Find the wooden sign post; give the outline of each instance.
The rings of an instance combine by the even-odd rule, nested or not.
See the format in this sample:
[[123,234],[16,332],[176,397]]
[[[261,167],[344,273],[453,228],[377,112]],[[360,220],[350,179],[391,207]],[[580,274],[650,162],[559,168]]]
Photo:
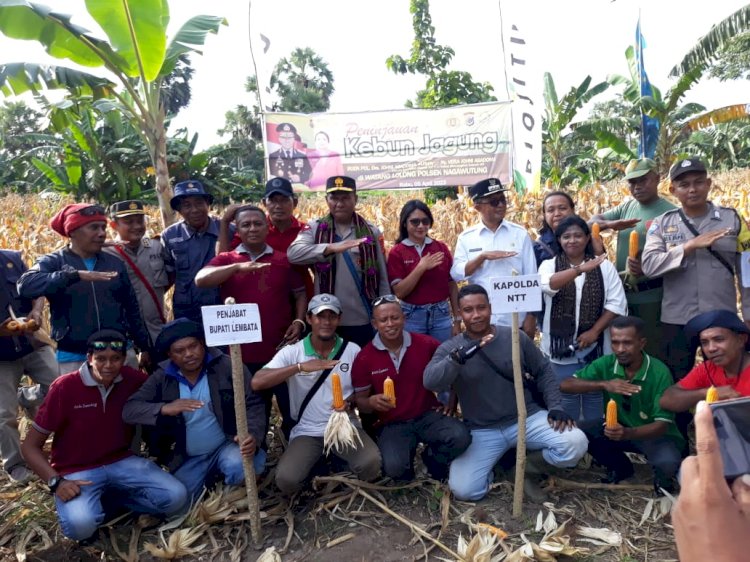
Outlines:
[[[202,307],[206,345],[229,345],[232,371],[234,406],[238,438],[241,444],[249,436],[245,400],[245,383],[240,344],[261,341],[259,312],[256,304],[247,304],[237,305],[234,298],[230,297],[225,300],[225,306]],[[242,458],[250,518],[251,534],[253,542],[257,547],[262,541],[259,503],[253,459],[243,455]]]
[[490,298],[493,312],[505,313],[510,312],[512,319],[512,354],[514,389],[518,415],[517,424],[517,451],[512,514],[515,519],[522,515],[523,494],[526,460],[526,429],[527,411],[525,401],[520,346],[519,321],[519,312],[533,312],[541,309],[541,288],[539,275],[527,275],[519,276],[514,272],[514,276],[495,278],[491,280]]

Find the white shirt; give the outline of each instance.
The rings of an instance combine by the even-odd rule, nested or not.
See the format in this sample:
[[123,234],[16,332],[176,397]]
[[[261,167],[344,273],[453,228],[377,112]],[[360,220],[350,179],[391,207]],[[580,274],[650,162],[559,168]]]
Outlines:
[[[303,435],[315,437],[323,437],[326,426],[333,411],[332,406],[333,401],[330,375],[308,403],[302,417],[291,431],[290,441],[299,436]],[[272,369],[286,367],[318,358],[309,343],[309,336],[293,345],[282,348],[264,368]],[[286,380],[289,392],[291,417],[296,418],[303,401],[309,391],[323,371],[314,372],[295,374]],[[348,342],[345,350],[331,374],[336,373],[340,376],[343,397],[346,401],[354,392],[351,377],[351,367],[356,356],[361,348],[353,342]]]
[[[460,234],[457,241],[451,275],[456,282],[466,280],[470,283],[482,285],[490,293],[492,278],[512,275],[514,270],[521,275],[538,273],[531,239],[524,228],[504,219],[494,232],[482,223],[469,228]],[[517,252],[517,256],[493,260],[485,260],[470,277],[466,277],[465,272],[466,264],[477,257],[484,251],[495,251],[497,250]],[[511,326],[511,313],[492,313],[492,324]],[[519,313],[519,322],[523,322],[527,313]]]
[[[550,318],[552,307],[552,300],[559,290],[550,289],[550,280],[555,271],[555,259],[550,259],[542,262],[539,267],[539,271],[545,306],[545,311],[542,328],[541,351],[553,362],[559,364],[572,364],[578,362],[578,357],[585,355],[594,348],[581,349],[573,357],[551,359],[550,354]],[[627,315],[628,311],[625,291],[615,266],[610,262],[606,260],[600,265],[604,287],[604,301],[603,308],[619,315]],[[574,279],[576,290],[575,319],[575,334],[578,330],[580,307],[583,287],[587,273],[583,273]],[[611,342],[608,328],[604,331],[603,346],[603,355],[611,354]]]

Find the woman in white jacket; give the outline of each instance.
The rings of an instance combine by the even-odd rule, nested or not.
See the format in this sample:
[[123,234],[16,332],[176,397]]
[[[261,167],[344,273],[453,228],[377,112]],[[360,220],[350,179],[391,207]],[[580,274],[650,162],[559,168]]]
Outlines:
[[[562,220],[554,231],[561,250],[555,258],[544,261],[539,267],[545,302],[545,310],[542,329],[541,351],[550,359],[553,370],[560,381],[571,376],[578,370],[595,359],[612,351],[607,327],[616,316],[627,314],[627,303],[623,286],[616,269],[613,264],[606,259],[606,255],[595,256],[592,248],[590,230],[585,221],[577,216],[570,216]],[[601,392],[577,395],[563,394],[563,405],[567,413],[577,420],[595,421],[603,417],[603,401]]]

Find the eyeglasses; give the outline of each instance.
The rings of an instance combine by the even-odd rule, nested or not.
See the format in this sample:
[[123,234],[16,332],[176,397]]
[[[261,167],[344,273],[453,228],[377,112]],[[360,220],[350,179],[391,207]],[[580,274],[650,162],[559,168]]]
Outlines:
[[91,348],[95,351],[103,351],[109,348],[116,352],[124,352],[126,347],[126,343],[122,341],[96,341],[91,344]]
[[372,307],[375,308],[381,305],[388,303],[400,303],[400,302],[397,296],[392,294],[387,294],[389,295],[384,295],[377,298],[373,300]]
[[76,211],[76,213],[86,217],[94,216],[99,215],[106,215],[105,210],[103,207],[96,205],[92,205]]
[[506,205],[507,201],[504,196],[500,196],[492,199],[481,199],[476,202],[479,204],[486,204],[492,207],[497,207],[501,205]]
[[421,224],[425,226],[430,226],[431,224],[431,220],[427,217],[423,218],[417,218],[409,219],[409,222],[412,226],[417,227]]

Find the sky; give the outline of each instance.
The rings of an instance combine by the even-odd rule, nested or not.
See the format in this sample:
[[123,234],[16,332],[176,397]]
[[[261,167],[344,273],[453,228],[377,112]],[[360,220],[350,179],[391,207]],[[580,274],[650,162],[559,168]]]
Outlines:
[[[173,127],[186,127],[191,133],[199,132],[199,149],[221,141],[216,132],[224,123],[224,113],[239,104],[251,105],[255,101],[244,89],[245,78],[255,72],[249,42],[249,24],[253,34],[262,32],[272,39],[268,57],[287,56],[295,47],[311,47],[327,62],[334,76],[335,89],[330,111],[341,112],[398,109],[424,85],[424,76],[396,75],[387,70],[384,60],[393,53],[408,57],[413,36],[408,0],[379,0],[375,2],[344,0],[318,0],[314,2],[295,0],[251,0],[251,22],[247,0],[171,0],[170,37],[190,17],[201,13],[226,17],[228,25],[209,38],[201,56],[193,56],[192,102],[173,123]],[[531,35],[538,69],[552,73],[559,96],[591,74],[594,84],[613,74],[628,74],[624,50],[633,43],[638,14],[647,46],[643,59],[651,82],[665,92],[673,82],[668,76],[669,71],[711,26],[746,4],[739,0],[713,0],[696,7],[683,1],[665,0],[642,2],[634,0],[516,0],[533,10],[535,21]],[[456,50],[449,69],[469,71],[475,80],[491,82],[499,99],[506,99],[498,0],[431,0],[430,7],[437,41]],[[699,102],[711,109],[737,103],[750,103],[750,84],[746,81],[725,83],[705,79],[692,89],[684,101]],[[54,62],[36,43],[13,40],[0,35],[0,62]],[[87,16],[83,0],[48,0],[46,4],[74,16],[73,21],[93,30],[97,27]],[[258,62],[263,59],[254,43]]]

